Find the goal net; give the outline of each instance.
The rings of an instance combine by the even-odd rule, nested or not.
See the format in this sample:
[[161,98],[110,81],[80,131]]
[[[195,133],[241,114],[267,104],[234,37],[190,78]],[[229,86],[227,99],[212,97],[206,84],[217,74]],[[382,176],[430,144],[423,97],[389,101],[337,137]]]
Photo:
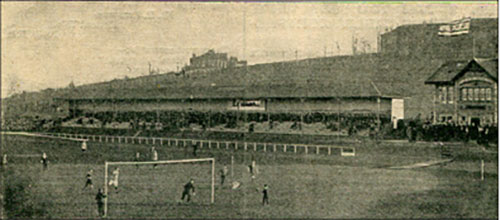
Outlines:
[[[104,194],[108,196],[104,200],[104,214],[107,216],[118,217],[152,217],[160,215],[168,210],[180,205],[205,205],[214,203],[215,195],[215,158],[203,158],[201,159],[193,159],[171,160],[139,162],[134,161],[114,162],[105,162],[104,189]],[[190,201],[188,202],[187,194],[182,202],[181,200],[185,187],[190,180],[194,180],[195,194],[190,191]]]

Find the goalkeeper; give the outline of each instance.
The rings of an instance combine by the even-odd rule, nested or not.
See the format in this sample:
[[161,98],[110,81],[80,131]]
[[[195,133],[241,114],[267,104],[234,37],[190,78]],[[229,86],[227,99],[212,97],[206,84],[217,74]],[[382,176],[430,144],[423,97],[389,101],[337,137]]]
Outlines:
[[113,180],[109,181],[109,184],[110,186],[113,185],[115,189],[115,192],[118,192],[118,183],[119,173],[119,169],[118,167],[112,172],[113,176]]
[[182,194],[181,201],[184,201],[184,198],[188,197],[187,198],[187,202],[190,202],[191,198],[191,191],[193,196],[196,195],[195,190],[194,184],[194,180],[192,178],[188,183],[184,185],[184,190]]

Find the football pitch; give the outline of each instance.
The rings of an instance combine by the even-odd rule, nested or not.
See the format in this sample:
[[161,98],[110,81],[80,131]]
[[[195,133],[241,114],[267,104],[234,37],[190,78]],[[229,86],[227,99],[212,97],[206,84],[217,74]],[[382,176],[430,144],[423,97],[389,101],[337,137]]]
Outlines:
[[[229,153],[201,148],[198,157],[212,157],[216,158],[215,203],[210,204],[211,168],[210,163],[201,163],[170,165],[121,166],[118,192],[109,185],[108,202],[108,218],[367,218],[371,217],[384,218],[412,217],[425,218],[461,217],[478,218],[496,218],[498,210],[498,190],[497,161],[489,161],[486,165],[486,178],[481,182],[475,161],[458,161],[442,167],[438,166],[420,169],[395,170],[378,168],[360,162],[364,160],[383,161],[384,166],[388,162],[382,159],[388,155],[371,155],[367,157],[360,155],[355,158],[343,158],[336,156],[325,158],[315,155],[293,155],[265,152],[250,155],[245,152]],[[16,175],[27,176],[34,180],[31,191],[45,202],[48,215],[53,218],[88,218],[97,217],[97,208],[95,197],[98,188],[102,188],[104,183],[104,161],[132,161],[136,151],[141,153],[145,161],[149,160],[150,145],[120,145],[108,143],[89,143],[89,150],[83,154],[78,143],[70,141],[2,135],[2,153],[14,155],[30,155],[45,152],[49,155],[49,167],[44,171],[37,157],[12,157],[8,166],[3,169],[3,176],[9,169]],[[157,147],[161,160],[192,158],[190,150],[165,147]],[[195,180],[196,193],[190,203],[179,203],[184,184],[191,178]],[[259,172],[253,180],[247,169],[252,157],[257,159]],[[265,183],[269,186],[269,205],[263,206],[261,189]],[[88,169],[94,169],[93,182],[94,188],[84,188]],[[229,173],[222,187],[218,173],[224,164],[229,167]],[[232,181],[241,182],[241,186],[235,190],[229,186]],[[232,169],[229,157],[232,153],[235,159]],[[409,161],[426,159],[413,156]],[[391,160],[396,161],[396,156],[392,155]],[[328,163],[323,160],[333,161]]]

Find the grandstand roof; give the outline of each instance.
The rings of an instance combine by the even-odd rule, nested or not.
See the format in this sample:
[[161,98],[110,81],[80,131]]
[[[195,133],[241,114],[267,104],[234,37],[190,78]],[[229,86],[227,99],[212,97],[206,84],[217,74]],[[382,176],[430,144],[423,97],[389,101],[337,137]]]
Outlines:
[[364,97],[406,97],[414,95],[423,89],[425,78],[442,64],[442,60],[436,59],[431,60],[423,58],[392,56],[377,54],[362,54],[364,55],[327,57],[294,61],[260,64],[244,67],[225,69],[203,74],[194,74],[186,76],[171,74],[160,75],[123,80],[115,80],[110,82],[80,86],[63,98],[68,99],[186,99],[251,98],[293,98]]
[[444,64],[433,73],[425,82],[427,84],[452,82],[456,77],[465,72],[474,65],[476,65],[485,70],[488,75],[496,81],[498,77],[498,59],[473,59],[471,60],[449,61]]
[[271,98],[319,98],[342,97],[378,97],[377,91],[368,81],[362,82],[350,83],[341,87],[332,85],[320,86],[315,85],[309,87],[289,85],[279,85],[261,86],[247,87],[243,86],[223,87],[183,87],[171,88],[149,89],[130,89],[106,94],[97,92],[89,96],[74,98],[72,99],[86,99],[90,98],[95,99],[219,99],[242,98],[248,99]]

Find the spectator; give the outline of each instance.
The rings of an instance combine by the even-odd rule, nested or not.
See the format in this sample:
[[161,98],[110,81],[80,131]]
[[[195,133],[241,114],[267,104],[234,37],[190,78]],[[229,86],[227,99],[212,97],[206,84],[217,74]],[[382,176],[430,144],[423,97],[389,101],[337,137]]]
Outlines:
[[255,132],[254,131],[255,124],[254,123],[250,123],[248,132],[251,133]]
[[392,121],[393,125],[393,130],[396,130],[398,127],[398,119],[394,116]]

